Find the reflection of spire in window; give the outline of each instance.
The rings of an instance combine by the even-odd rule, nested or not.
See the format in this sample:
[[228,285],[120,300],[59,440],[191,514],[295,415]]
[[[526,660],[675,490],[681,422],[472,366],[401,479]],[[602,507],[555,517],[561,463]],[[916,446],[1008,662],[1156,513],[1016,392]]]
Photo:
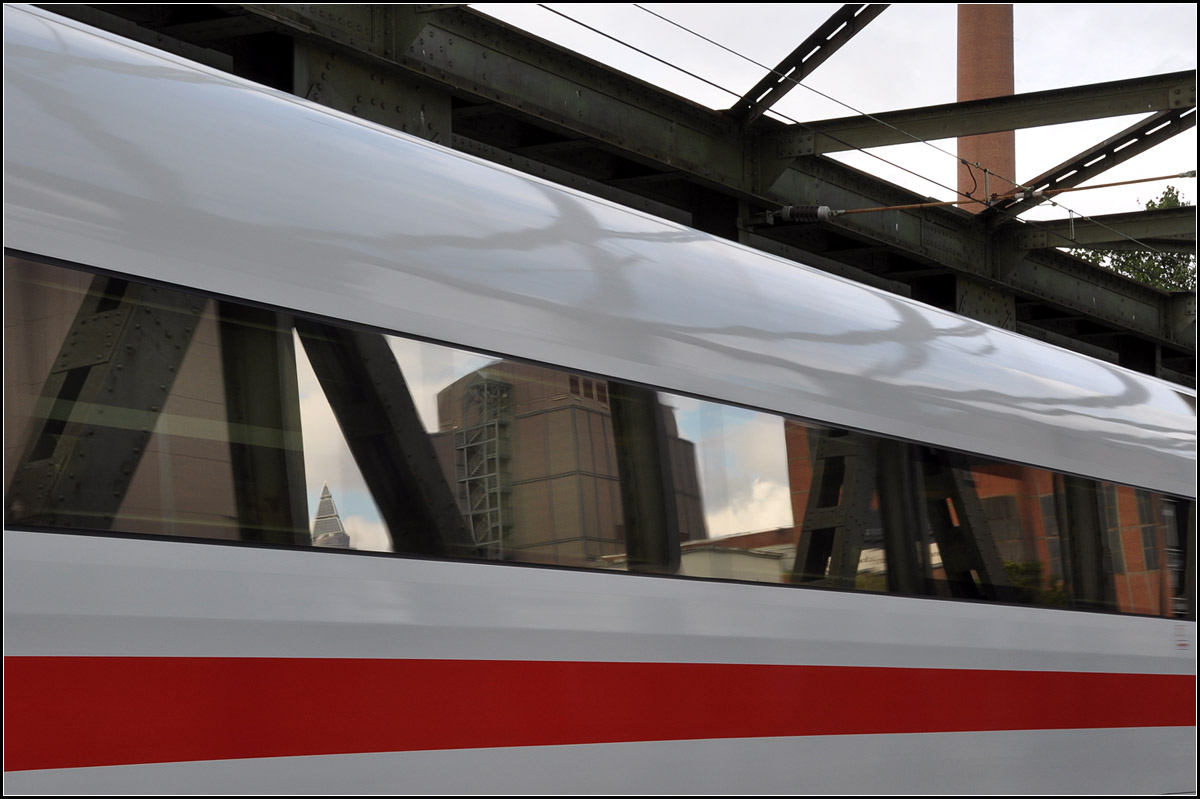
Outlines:
[[315,515],[312,534],[313,546],[320,547],[350,549],[350,539],[342,524],[327,483],[324,483],[316,515]]

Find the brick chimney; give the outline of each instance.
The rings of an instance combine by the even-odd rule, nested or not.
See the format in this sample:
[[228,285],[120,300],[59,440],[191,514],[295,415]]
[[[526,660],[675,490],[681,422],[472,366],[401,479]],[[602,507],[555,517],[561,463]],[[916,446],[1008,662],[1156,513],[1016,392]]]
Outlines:
[[[1013,23],[1013,8],[1012,4],[994,5],[960,4],[958,10],[957,79],[957,98],[959,102],[1014,94]],[[958,165],[958,190],[984,201],[989,195],[1010,193],[1014,187],[1009,181],[1017,179],[1015,159],[1015,131],[1009,131],[958,138],[958,156],[971,164],[977,163],[1008,180],[1001,180],[994,177],[986,180],[982,169]],[[974,213],[984,210],[982,205],[968,204],[959,207]]]

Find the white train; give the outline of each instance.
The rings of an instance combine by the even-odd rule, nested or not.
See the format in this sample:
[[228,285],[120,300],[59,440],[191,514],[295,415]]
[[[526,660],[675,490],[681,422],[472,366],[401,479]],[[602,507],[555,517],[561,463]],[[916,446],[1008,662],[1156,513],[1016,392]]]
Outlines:
[[37,10],[5,6],[5,789],[11,792],[448,792],[889,793],[1186,792],[1195,790],[1195,392],[800,266],[432,145]]

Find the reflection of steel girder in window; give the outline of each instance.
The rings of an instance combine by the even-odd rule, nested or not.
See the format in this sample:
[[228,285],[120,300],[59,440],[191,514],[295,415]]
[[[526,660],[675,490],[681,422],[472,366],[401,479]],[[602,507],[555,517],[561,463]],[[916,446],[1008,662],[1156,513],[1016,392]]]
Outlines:
[[792,582],[854,589],[860,570],[860,560],[873,500],[878,494],[884,526],[889,591],[922,593],[929,577],[930,561],[925,533],[927,524],[937,546],[950,592],[955,596],[1007,600],[1012,593],[988,520],[978,497],[969,465],[962,456],[938,451],[925,459],[924,470],[913,469],[915,455],[909,445],[897,445],[866,434],[837,430],[813,431],[809,435],[809,449],[813,454],[813,476],[799,540]]
[[[9,518],[17,523],[111,530],[157,431],[160,452],[164,452],[172,430],[164,412],[206,301],[200,296],[98,275],[80,306],[42,389],[42,411],[34,416],[29,441],[8,493]],[[298,446],[300,423],[290,323],[278,314],[221,302],[217,304],[230,464],[237,515],[234,525],[241,540],[291,544],[309,544],[302,452]],[[162,498],[137,496],[155,507],[164,532],[170,532],[179,510]],[[163,470],[157,479],[169,486],[173,480],[173,460],[165,455],[148,467]]]
[[136,472],[189,345],[205,301],[191,295],[98,275],[93,280],[44,383],[38,410],[32,415],[29,439],[7,495],[8,517],[11,522],[104,530],[110,529]]
[[813,476],[791,581],[845,588],[855,587],[875,483],[876,438],[867,435],[839,430],[815,431],[809,433],[810,450],[813,454]]
[[512,418],[512,388],[510,384],[477,375],[467,386],[463,398],[463,416],[465,427],[455,432],[456,465],[460,507],[479,555],[489,559],[503,559],[506,533],[511,526],[509,503],[509,482],[506,471],[508,457],[509,425]]
[[924,494],[934,541],[937,545],[952,596],[1016,601],[1017,597],[1010,585],[991,525],[977,491],[971,465],[965,456],[955,453],[930,449],[925,463]]
[[430,439],[423,426],[407,383],[383,334],[353,330],[297,318],[295,324],[311,364],[361,474],[387,526],[394,551],[415,554],[471,556],[470,543],[451,490],[446,483]]

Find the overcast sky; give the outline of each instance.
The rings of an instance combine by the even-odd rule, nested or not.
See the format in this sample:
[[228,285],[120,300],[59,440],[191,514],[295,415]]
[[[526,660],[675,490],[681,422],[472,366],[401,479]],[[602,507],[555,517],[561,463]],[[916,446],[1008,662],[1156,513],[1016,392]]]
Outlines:
[[[1015,87],[1018,93],[1044,90],[1195,69],[1197,12],[1195,4],[1017,4],[1014,8]],[[891,6],[805,80],[806,84],[860,111],[869,113],[952,102],[956,100],[956,6],[952,4],[899,4]],[[839,8],[841,4],[641,4],[737,52],[773,67]],[[658,18],[632,4],[547,4],[560,11],[740,94],[765,74],[762,69]],[[476,9],[709,107],[727,108],[735,98],[598,35],[535,4],[471,4]],[[1017,136],[1017,180],[1028,180],[1135,122],[1135,116],[1020,131]],[[1090,181],[1100,183],[1180,173],[1196,168],[1196,132],[1194,128]],[[1168,181],[1069,194],[1060,198],[1061,205],[1082,214],[1133,212],[1161,193]],[[870,151],[952,188],[955,180],[955,159],[920,143]],[[856,111],[796,87],[775,108],[795,120],[806,121],[854,115]],[[854,153],[834,156],[856,167],[938,199],[952,199],[951,192],[893,168],[868,155]],[[1194,204],[1197,181],[1177,178],[1170,181]],[[1068,211],[1044,206],[1025,218],[1062,218]],[[953,154],[953,139],[935,143]]]

